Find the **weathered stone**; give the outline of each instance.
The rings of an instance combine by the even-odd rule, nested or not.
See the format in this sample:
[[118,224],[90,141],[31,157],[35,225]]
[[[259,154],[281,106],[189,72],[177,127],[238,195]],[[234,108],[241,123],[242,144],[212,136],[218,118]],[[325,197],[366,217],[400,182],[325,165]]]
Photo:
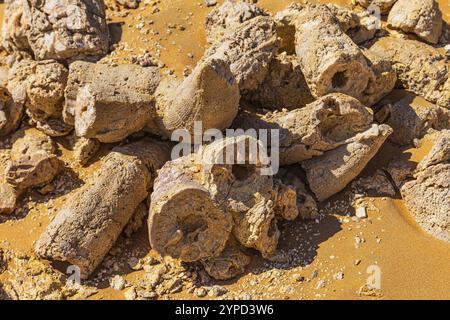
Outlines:
[[251,257],[245,254],[242,249],[239,245],[236,240],[231,237],[227,244],[225,248],[218,257],[202,260],[201,262],[205,269],[208,274],[215,279],[220,280],[227,280],[235,277],[245,272],[245,268],[251,261]]
[[400,30],[409,33],[415,33],[420,38],[430,43],[434,44],[438,43],[442,33],[443,25],[443,17],[438,4],[435,0],[398,0],[392,8],[389,14],[388,21],[388,26],[391,28]]
[[369,162],[376,154],[385,141],[393,131],[388,125],[378,125],[374,124],[371,128],[364,132],[355,136],[354,141],[330,151],[319,157],[304,161],[302,165],[306,172],[309,186],[316,196],[319,201],[323,201],[342,190],[354,179],[359,175]]
[[1,45],[10,53],[20,51],[32,52],[28,40],[28,35],[31,23],[29,15],[25,14],[22,1],[12,0],[6,0],[3,17],[1,40]]
[[444,55],[442,55],[434,48],[426,44],[416,41],[392,37],[380,38],[370,49],[370,51],[387,60],[391,61],[393,67],[397,74],[399,85],[408,90],[413,92],[431,102],[436,103],[440,106],[446,108],[450,108],[450,80],[449,76],[450,70],[450,66]]
[[53,60],[48,60],[36,62],[36,61],[25,59],[14,64],[10,71],[8,79],[8,88],[11,92],[15,100],[21,103],[24,103],[27,110],[27,114],[36,122],[44,122],[49,118],[54,118],[61,119],[64,100],[64,91],[67,83],[68,71],[63,65]]
[[366,8],[378,8],[380,9],[380,13],[384,13],[382,14],[388,13],[397,0],[356,0],[357,3]]
[[82,62],[75,62],[70,65],[69,78],[65,93],[66,101],[63,114],[65,122],[74,125],[78,136],[89,138],[96,138],[102,142],[116,142],[125,138],[129,135],[142,129],[145,125],[154,115],[154,94],[159,84],[159,72],[157,68],[145,68],[134,65],[126,65],[112,66]]
[[295,56],[289,56],[285,54],[280,54],[270,64],[269,72],[260,86],[255,90],[247,93],[244,97],[247,100],[257,104],[257,105],[266,109],[281,109],[285,108],[291,110],[303,107],[308,104],[314,101],[302,71]]
[[296,28],[296,53],[305,76],[312,93],[316,98],[320,97],[332,92],[338,92],[347,94],[354,97],[359,97],[360,93],[367,87],[371,71],[362,52],[354,42],[343,31],[339,22],[328,7],[324,5],[307,5],[300,11],[295,20]]
[[206,18],[205,24],[205,28],[207,36],[207,41],[212,44],[219,41],[228,33],[232,32],[243,23],[258,16],[268,16],[268,13],[254,4],[245,2],[240,0],[225,0],[223,4],[219,7],[210,12]]
[[14,212],[17,207],[17,201],[20,194],[13,186],[6,182],[2,183],[0,181],[0,214],[10,214]]
[[103,160],[101,169],[92,176],[90,181],[72,194],[51,223],[34,246],[35,251],[40,257],[69,262],[80,267],[82,277],[87,278],[101,262],[116,240],[140,203],[145,200],[156,176],[156,172],[170,157],[168,145],[148,139],[126,145],[117,147]]
[[158,117],[147,125],[147,129],[151,132],[168,138],[175,129],[186,129],[193,134],[194,122],[200,121],[204,130],[213,129],[222,130],[230,126],[238,111],[240,97],[238,85],[228,65],[222,59],[210,58],[200,62],[193,71],[192,74],[181,83],[170,81],[163,82],[158,89],[156,95]]
[[255,90],[264,80],[268,73],[271,60],[275,57],[278,50],[279,42],[276,35],[276,26],[272,18],[264,16],[259,16],[243,23],[232,32],[225,35],[221,40],[206,51],[204,60],[212,57],[220,59],[226,62],[230,67],[231,72],[234,76],[239,86],[240,92],[244,93],[249,90]]
[[27,129],[29,130],[18,132],[14,137],[14,142],[11,151],[11,161],[6,170],[6,180],[17,190],[24,190],[31,187],[42,186],[50,183],[59,172],[61,168],[61,164],[56,155],[56,147],[48,136],[35,129]]
[[233,128],[246,130],[253,129],[279,129],[279,152],[281,165],[295,164],[310,158],[322,155],[326,151],[334,149],[349,142],[358,133],[367,129],[373,121],[373,115],[358,100],[342,94],[334,93],[323,97],[303,108],[290,111],[278,111],[271,114],[259,116],[253,113],[243,112],[238,116],[233,124]]
[[433,148],[429,153],[419,164],[414,174],[414,178],[410,181],[406,180],[400,187],[401,194],[409,210],[421,227],[427,232],[439,239],[450,242],[450,137],[450,131],[442,131]]
[[73,148],[73,156],[79,164],[84,165],[85,165],[89,162],[99,149],[100,148],[100,144],[98,140],[94,139],[89,139],[81,137],[81,138],[77,137]]
[[395,70],[394,70],[390,61],[369,50],[365,50],[363,54],[367,57],[368,64],[372,71],[371,75],[370,75],[368,84],[366,88],[362,93],[359,99],[363,104],[370,107],[377,103],[394,89],[397,81],[397,76]]
[[413,144],[414,139],[423,137],[430,129],[434,129],[438,130],[445,129],[450,129],[450,112],[446,109],[441,108],[430,104],[414,103],[408,96],[394,103],[387,103],[379,110],[375,116],[380,123],[385,123],[392,127],[395,130],[389,139],[396,144],[403,145]]
[[[7,135],[15,131],[18,127],[22,118],[23,112],[23,103],[14,100],[14,98],[10,92],[7,88],[7,82],[3,75],[0,84],[0,137]],[[1,71],[3,72],[7,73],[6,69]]]

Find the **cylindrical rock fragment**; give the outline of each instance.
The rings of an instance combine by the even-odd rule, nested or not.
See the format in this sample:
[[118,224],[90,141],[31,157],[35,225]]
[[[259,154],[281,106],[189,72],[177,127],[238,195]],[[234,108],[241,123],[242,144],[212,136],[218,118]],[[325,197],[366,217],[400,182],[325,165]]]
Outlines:
[[142,129],[149,120],[155,116],[155,103],[154,94],[159,84],[159,70],[155,68],[145,68],[134,65],[125,65],[113,66],[83,62],[78,61],[70,65],[69,78],[65,93],[66,102],[63,114],[65,122],[74,125],[78,136],[89,138],[95,138],[103,142],[116,142],[125,138],[129,135]]
[[249,90],[255,90],[264,80],[269,70],[269,65],[271,61],[276,55],[278,50],[279,44],[276,33],[276,25],[272,18],[264,16],[258,16],[243,23],[232,32],[225,35],[221,40],[206,51],[204,59],[217,58],[226,62],[230,67],[231,72],[235,77],[242,95]]
[[295,20],[296,30],[296,52],[312,94],[317,98],[332,92],[338,92],[347,94],[354,97],[358,97],[367,86],[370,74],[370,69],[367,65],[364,55],[355,43],[342,31],[341,26],[328,7],[324,5],[308,5],[300,11]]
[[267,115],[259,116],[252,113],[243,113],[239,115],[233,124],[233,128],[246,130],[251,129],[274,129],[279,130],[280,164],[285,165],[294,164],[321,155],[326,151],[331,150],[346,143],[358,133],[367,129],[373,121],[373,117],[366,107],[354,98],[342,94],[334,93],[323,97],[303,108],[290,111],[282,111]]
[[445,57],[439,53],[436,49],[426,44],[416,41],[393,37],[380,38],[375,44],[371,46],[370,51],[386,60],[391,61],[393,67],[397,74],[398,80],[398,84],[431,102],[436,103],[440,106],[446,108],[450,108],[450,65]]
[[415,33],[420,38],[432,44],[437,44],[441,36],[443,27],[443,17],[438,4],[435,0],[398,0],[392,8],[388,17],[388,27],[406,32],[407,33]]
[[191,75],[184,80],[181,84],[167,81],[161,84],[156,93],[158,119],[151,120],[146,128],[150,131],[168,138],[175,129],[186,129],[193,133],[194,129],[194,122],[200,121],[204,130],[213,129],[222,130],[230,126],[238,111],[240,97],[239,90],[236,80],[230,70],[229,66],[222,59],[211,58],[200,62],[196,67]]
[[150,139],[145,139],[137,142],[115,148],[102,162],[102,166],[87,183],[70,196],[55,218],[36,243],[34,248],[38,256],[55,260],[64,261],[77,265],[80,269],[82,278],[87,278],[101,262],[118,237],[140,203],[147,197],[157,170],[169,159],[170,153],[167,145]]
[[342,190],[354,179],[360,174],[369,162],[376,154],[385,141],[393,131],[388,125],[378,125],[374,124],[370,129],[356,136],[354,142],[342,146],[330,151],[319,157],[307,160],[301,164],[306,172],[309,186],[316,196],[319,201],[323,201]]

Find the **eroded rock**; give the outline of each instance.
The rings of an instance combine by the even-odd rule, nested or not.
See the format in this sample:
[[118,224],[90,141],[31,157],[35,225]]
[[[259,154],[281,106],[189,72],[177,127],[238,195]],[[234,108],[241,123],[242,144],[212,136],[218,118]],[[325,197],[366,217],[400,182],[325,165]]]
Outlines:
[[323,97],[303,108],[290,111],[279,111],[266,115],[259,115],[245,111],[239,115],[233,124],[234,129],[279,129],[280,165],[296,164],[310,158],[322,155],[326,151],[334,149],[354,138],[356,134],[367,129],[373,121],[373,115],[358,100],[342,94],[334,93]]
[[267,76],[262,83],[257,89],[246,94],[244,98],[266,109],[281,109],[285,108],[289,110],[300,108],[314,101],[302,71],[295,56],[289,56],[285,54],[281,54],[272,60]]
[[378,8],[380,9],[380,13],[384,14],[389,12],[392,7],[397,1],[398,0],[356,0],[356,4],[357,3],[366,8],[372,7],[373,8]]
[[342,190],[354,179],[359,175],[369,162],[376,154],[385,141],[392,132],[392,128],[386,125],[378,125],[374,124],[371,128],[355,136],[354,141],[327,152],[322,156],[307,160],[302,163],[302,167],[305,169],[309,186],[316,196],[319,201],[323,201]]
[[278,50],[279,43],[276,33],[276,25],[272,18],[264,16],[259,16],[243,23],[232,32],[227,34],[222,39],[207,50],[205,54],[205,59],[212,57],[220,59],[227,63],[239,86],[241,94],[247,91],[256,89],[264,80],[268,73],[271,60],[275,57]]
[[68,262],[78,266],[81,271],[82,278],[87,278],[102,261],[118,237],[140,203],[145,200],[156,176],[156,172],[169,158],[169,149],[167,145],[150,139],[144,139],[137,142],[117,147],[103,160],[101,169],[96,172],[86,184],[72,194],[51,223],[35,244],[34,249],[39,257]]
[[9,134],[14,132],[18,127],[22,118],[24,108],[22,103],[20,101],[16,101],[11,93],[7,87],[7,82],[8,70],[2,67],[1,71],[2,75],[0,82],[0,137],[5,136]]
[[446,108],[450,108],[450,80],[449,76],[450,68],[449,64],[445,57],[439,53],[436,49],[426,44],[417,41],[398,38],[390,36],[379,39],[369,50],[383,58],[391,62],[393,67],[397,74],[399,85],[408,90],[413,92],[431,102],[436,103],[440,106]]
[[213,129],[222,130],[230,126],[238,111],[240,97],[238,85],[227,63],[220,59],[215,58],[212,58],[201,61],[195,68],[190,76],[180,83],[168,80],[162,83],[158,89],[156,94],[158,119],[156,118],[147,125],[147,129],[151,132],[168,138],[175,129],[186,129],[193,134],[194,126],[194,122],[201,121],[204,130]]
[[450,136],[450,131],[442,131],[442,132],[429,153],[419,164],[412,177],[404,176],[399,186],[401,194],[409,210],[421,227],[427,232],[439,239],[450,242]]
[[206,18],[205,24],[205,28],[207,35],[207,41],[212,44],[220,40],[228,33],[232,32],[243,23],[258,16],[268,16],[268,13],[254,4],[238,0],[226,0],[221,6],[210,12]]
[[364,91],[368,84],[371,71],[362,52],[354,42],[343,31],[339,22],[335,17],[331,10],[325,5],[307,5],[300,11],[295,20],[296,30],[296,39],[295,43],[296,53],[308,84],[313,95],[317,98],[333,92],[339,92],[355,97],[359,97],[360,93]]
[[420,38],[430,43],[434,44],[438,43],[442,33],[443,25],[443,17],[438,4],[435,0],[398,0],[393,6],[388,18],[388,26],[391,28],[400,30],[409,33],[415,33]]

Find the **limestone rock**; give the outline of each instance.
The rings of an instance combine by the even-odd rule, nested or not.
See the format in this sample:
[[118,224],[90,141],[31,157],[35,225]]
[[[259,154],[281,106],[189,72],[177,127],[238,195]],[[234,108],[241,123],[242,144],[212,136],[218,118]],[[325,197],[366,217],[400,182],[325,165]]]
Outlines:
[[379,12],[384,14],[389,12],[389,11],[392,7],[397,1],[398,0],[356,0],[357,3],[366,8],[373,7],[373,8],[377,7],[381,10]]
[[388,26],[391,28],[400,30],[409,33],[415,33],[420,38],[432,44],[437,44],[441,36],[443,27],[443,17],[438,4],[435,0],[398,0],[393,6],[388,18]]

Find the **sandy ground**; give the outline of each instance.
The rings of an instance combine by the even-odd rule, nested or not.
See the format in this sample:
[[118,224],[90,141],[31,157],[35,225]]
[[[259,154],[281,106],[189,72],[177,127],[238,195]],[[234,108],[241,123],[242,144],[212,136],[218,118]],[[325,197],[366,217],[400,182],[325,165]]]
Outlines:
[[[425,235],[412,219],[399,198],[367,197],[364,201],[369,204],[368,219],[358,220],[354,218],[354,211],[348,201],[349,189],[323,204],[321,211],[324,217],[318,221],[299,221],[282,223],[280,227],[283,235],[280,244],[282,251],[294,258],[288,263],[267,263],[255,255],[247,274],[227,282],[213,282],[228,289],[227,298],[324,299],[450,299],[450,245]],[[160,11],[153,13],[150,8],[130,10],[128,16],[115,12],[109,12],[109,20],[116,48],[109,58],[120,63],[129,62],[130,56],[142,54],[146,49],[165,64],[163,72],[172,73],[180,77],[191,68],[202,55],[205,48],[204,17],[211,9],[204,6],[200,0],[163,1],[157,6]],[[67,148],[67,141],[59,138],[58,143],[67,168],[54,182],[56,191],[44,196],[35,190],[25,194],[22,208],[15,217],[0,218],[0,247],[25,255],[32,255],[32,245],[64,202],[69,192],[79,186],[98,166],[98,159],[107,152],[108,146],[85,168],[73,165],[71,153]],[[433,139],[432,135],[422,140],[418,148],[402,149],[387,143],[362,175],[367,176],[387,164],[391,158],[403,156],[414,162],[420,161],[431,147]],[[130,239],[121,238],[113,252],[118,258],[132,255],[139,258],[149,256],[148,230],[144,227]],[[369,295],[360,292],[370,275],[367,271],[375,264],[381,272],[381,289]],[[124,299],[124,291],[109,288],[108,282],[104,281],[97,286],[98,292],[89,298],[94,299]],[[131,284],[139,280],[145,271],[134,271],[125,266],[119,265],[114,273],[121,275]],[[291,0],[259,0],[259,5],[273,12],[283,9]],[[182,292],[170,295],[171,299],[198,299],[193,293]],[[445,19],[450,23],[450,10],[448,0],[439,0],[441,7],[445,12]],[[407,93],[397,90],[391,94],[392,100],[398,100]],[[427,104],[422,98],[412,96],[412,103]],[[0,282],[8,276],[6,272],[0,275]],[[143,21],[144,28],[136,28]],[[343,4],[348,1],[332,1]],[[0,155],[6,152],[0,149]],[[3,3],[0,7],[3,14]]]

